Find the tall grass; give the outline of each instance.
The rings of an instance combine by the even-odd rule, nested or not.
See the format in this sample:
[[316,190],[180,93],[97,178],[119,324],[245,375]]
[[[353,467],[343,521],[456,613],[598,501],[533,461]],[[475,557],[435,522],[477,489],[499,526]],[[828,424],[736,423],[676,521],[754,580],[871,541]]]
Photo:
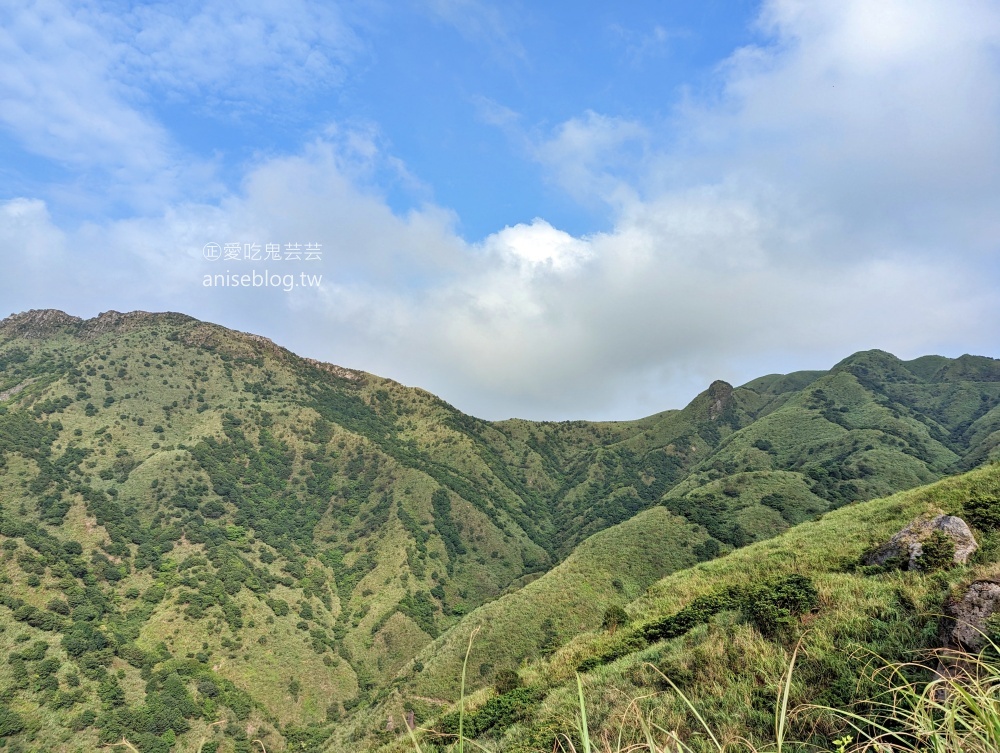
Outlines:
[[[722,742],[696,707],[669,678],[663,677],[694,715],[716,753],[781,753],[786,749],[854,753],[998,753],[1000,745],[1000,649],[992,644],[989,651],[979,654],[957,651],[937,651],[927,658],[939,664],[929,681],[912,680],[911,675],[927,675],[928,663],[888,663],[876,671],[886,688],[878,697],[865,701],[866,713],[807,704],[790,710],[788,702],[798,646],[792,655],[775,705],[775,741],[760,744],[744,738]],[[694,753],[694,748],[674,731],[663,728],[638,711],[626,717],[616,741],[604,738],[594,745],[587,727],[583,687],[578,678],[580,712],[577,721],[576,739],[564,735],[555,743],[557,753]],[[794,717],[818,714],[837,720],[846,732],[827,746],[786,739],[789,721]],[[642,742],[623,743],[623,739],[638,739]],[[623,729],[630,724],[638,729]]]
[[[620,733],[616,745],[605,739],[602,751],[595,751],[591,744],[586,718],[586,707],[581,680],[577,674],[580,713],[577,730],[582,744],[582,751],[577,751],[572,739],[565,737],[556,744],[563,753],[694,753],[692,748],[673,731],[667,730],[637,712],[635,720],[640,729],[642,742],[629,744],[623,747],[624,729]],[[781,692],[777,699],[775,713],[775,736],[774,753],[782,753],[788,718],[788,703],[795,660],[800,648],[796,646],[783,679]],[[677,695],[684,701],[703,729],[718,753],[726,753],[734,748],[729,744],[722,743],[698,709],[674,682],[653,665],[647,665],[663,677]],[[748,741],[740,740],[736,742],[736,750],[764,752]]]
[[[486,750],[473,741],[465,739],[464,732],[465,692],[468,660],[476,636],[479,632],[481,626],[477,626],[471,631],[462,667],[460,689],[459,712],[459,723],[457,739],[451,749],[461,753],[465,753],[465,746],[467,742],[481,750]],[[413,730],[406,726],[413,745],[417,753],[423,753],[420,744]]]
[[848,749],[852,753],[872,751],[879,753],[958,753],[995,753],[1000,750],[1000,664],[996,647],[991,641],[987,651],[979,654],[941,649],[928,658],[938,661],[932,681],[921,683],[910,679],[911,670],[927,670],[925,663],[887,665],[884,670],[887,688],[882,698],[870,702],[871,711],[863,716],[846,711],[833,712],[856,731],[858,742]]

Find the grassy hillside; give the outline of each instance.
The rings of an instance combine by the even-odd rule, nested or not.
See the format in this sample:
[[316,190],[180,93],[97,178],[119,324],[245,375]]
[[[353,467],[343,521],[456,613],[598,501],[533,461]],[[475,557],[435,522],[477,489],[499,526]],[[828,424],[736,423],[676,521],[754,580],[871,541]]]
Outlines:
[[[455,697],[461,652],[472,629],[479,628],[479,640],[469,658],[482,676],[491,677],[498,669],[515,669],[526,656],[523,647],[534,644],[535,648],[528,657],[551,652],[570,636],[598,625],[607,606],[627,603],[664,574],[690,567],[705,557],[705,543],[710,539],[705,531],[659,507],[647,510],[622,524],[593,535],[578,546],[568,558],[539,579],[476,610],[473,618],[466,620],[420,652],[424,668],[406,689],[420,695]],[[483,664],[491,665],[490,671],[482,671]]]
[[829,371],[766,377],[739,388],[716,381],[687,407],[628,422],[486,422],[462,413],[434,396],[367,373],[300,358],[266,340],[174,314],[107,313],[87,322],[56,311],[35,311],[0,321],[0,635],[9,663],[0,663],[0,713],[21,721],[0,728],[10,750],[78,751],[127,740],[141,750],[248,751],[258,738],[269,750],[314,749],[330,738],[360,745],[386,724],[385,709],[399,701],[424,715],[457,698],[457,656],[471,631],[482,625],[469,685],[485,689],[523,661],[554,654],[577,634],[598,627],[608,606],[623,606],[657,579],[845,504],[916,485],[996,456],[1000,433],[1000,377],[991,358],[923,359],[905,363],[879,352],[858,354]]
[[[995,578],[1000,571],[1000,533],[988,524],[1000,510],[1000,463],[883,499],[851,505],[791,529],[769,541],[756,543],[663,578],[627,607],[631,624],[614,632],[595,630],[582,633],[552,656],[520,669],[521,696],[531,700],[480,736],[479,743],[495,751],[550,750],[559,734],[576,735],[574,719],[579,710],[575,676],[582,673],[591,736],[639,743],[643,736],[636,714],[678,735],[696,750],[714,749],[688,705],[673,688],[680,688],[722,741],[744,736],[758,745],[773,739],[774,707],[794,647],[801,641],[791,689],[791,707],[815,703],[843,709],[869,698],[883,686],[872,671],[884,662],[920,661],[923,651],[939,646],[938,621],[946,595],[979,578]],[[927,573],[860,567],[859,557],[920,514],[961,514],[974,524],[981,547],[969,565]],[[807,581],[816,591],[812,609],[783,625],[770,625],[744,605],[692,611],[692,605],[707,604],[728,592],[756,593],[759,598],[791,577]],[[794,716],[790,737],[833,750],[832,740],[845,732],[845,726],[824,715],[802,713]],[[467,713],[471,730],[496,694],[488,690],[471,697]],[[657,637],[683,613],[697,616],[667,640]],[[454,732],[453,719],[424,720],[438,730]],[[386,744],[393,750],[407,750],[406,741]],[[914,680],[930,680],[930,673],[917,671]]]
[[[605,522],[649,508],[650,499],[710,533],[698,552],[701,559],[769,537],[839,506],[927,483],[962,465],[970,452],[985,457],[982,433],[969,432],[957,418],[959,404],[967,416],[996,417],[999,392],[992,359],[970,359],[962,375],[979,381],[941,382],[952,374],[949,359],[917,359],[915,369],[887,354],[873,351],[847,359],[831,371],[764,377],[735,390],[718,381],[685,408],[642,420],[642,431],[599,449],[586,475],[565,492],[563,510],[596,510]],[[518,629],[501,631],[503,639],[493,641],[494,604],[471,613],[438,643],[424,650],[415,666],[406,666],[398,681],[412,694],[453,702],[457,697],[458,667],[468,635],[480,624],[486,633],[474,651],[474,661],[500,667],[537,656],[551,598],[540,588],[549,582],[547,574],[537,588],[506,602]],[[612,590],[589,605],[590,620],[596,620],[620,596]],[[566,641],[574,631],[557,628],[574,622],[555,620],[555,640]],[[474,690],[489,684],[494,678],[473,673],[468,682]],[[629,520],[631,537],[651,519],[640,515]],[[678,469],[675,479],[650,492],[665,475],[663,467]],[[953,413],[945,420],[946,408],[930,410],[932,394]],[[907,385],[904,397],[891,397],[892,385]],[[674,542],[661,532],[662,548],[669,549]],[[548,427],[528,425],[539,434]],[[652,578],[666,572],[650,568]],[[873,381],[876,365],[883,376]],[[488,658],[493,649],[499,655],[495,661]],[[636,558],[646,567],[647,557]]]

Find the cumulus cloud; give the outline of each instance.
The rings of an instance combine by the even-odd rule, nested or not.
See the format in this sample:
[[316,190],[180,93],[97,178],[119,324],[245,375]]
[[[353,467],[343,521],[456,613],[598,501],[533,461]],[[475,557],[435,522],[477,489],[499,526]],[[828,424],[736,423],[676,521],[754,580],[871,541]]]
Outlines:
[[148,175],[168,166],[164,151],[169,139],[164,129],[123,101],[121,89],[106,76],[117,52],[98,31],[56,2],[41,4],[17,2],[6,4],[0,15],[0,90],[4,106],[0,110],[0,122],[31,151],[64,164],[86,167],[101,165],[112,171],[125,168]]
[[[686,164],[699,178],[719,172],[748,175],[808,198],[832,215],[878,237],[893,236],[917,246],[923,237],[936,244],[957,230],[957,213],[982,221],[1000,186],[1000,146],[994,136],[1000,119],[1000,80],[997,51],[1000,40],[1000,11],[994,3],[966,2],[803,3],[792,0],[766,3],[758,23],[768,42],[737,51],[722,67],[722,89],[719,99],[692,103],[687,112],[688,146],[699,158]],[[663,171],[658,167],[651,176],[653,183]]]
[[[10,279],[36,280],[43,254],[60,253],[63,307],[88,315],[100,308],[170,308],[268,335],[302,353],[420,385],[483,417],[620,418],[681,406],[715,377],[738,383],[770,371],[826,367],[856,349],[879,347],[909,358],[929,352],[996,354],[1000,174],[995,134],[1000,131],[1000,11],[991,3],[771,1],[762,7],[759,44],[736,51],[718,70],[717,89],[687,99],[668,123],[644,123],[587,111],[535,139],[532,152],[551,180],[585,202],[601,202],[614,219],[607,231],[577,238],[541,218],[498,230],[483,239],[462,239],[454,213],[430,202],[406,212],[391,209],[373,176],[402,168],[370,132],[333,129],[295,155],[262,159],[248,169],[242,185],[218,202],[176,202],[163,214],[59,230],[38,200],[17,200],[0,206],[0,241],[31,250],[1,285],[5,300],[29,300]],[[204,242],[313,240],[324,244],[323,288],[290,292],[202,289],[198,281],[211,264],[200,256]],[[86,292],[72,282],[88,272],[88,259],[77,248],[101,248],[116,261],[116,278],[89,277]]]
[[[494,416],[503,411],[566,416],[628,405],[633,415],[683,403],[682,388],[720,376],[736,382],[775,368],[828,366],[854,349],[881,347],[909,357],[936,350],[995,351],[996,275],[997,223],[989,209],[1000,197],[996,158],[1000,108],[996,5],[985,4],[782,2],[765,3],[760,19],[761,43],[739,50],[720,66],[717,92],[688,100],[669,124],[638,123],[587,111],[536,142],[536,155],[554,180],[584,200],[600,200],[613,209],[614,229],[567,244],[573,264],[510,267],[508,254],[487,255],[471,273],[426,297],[396,300],[397,326],[413,333],[407,363],[454,363],[447,393],[484,406]],[[532,227],[509,228],[486,239],[481,248],[510,248],[512,237],[522,246],[516,257],[550,259],[557,230],[537,222]]]
[[560,272],[575,267],[590,254],[587,243],[553,227],[543,220],[536,218],[530,225],[520,224],[513,227],[508,227],[488,237],[483,244],[483,249],[489,254],[532,268],[545,265]]
[[541,140],[534,148],[535,158],[548,169],[550,178],[578,201],[590,203],[596,200],[618,206],[635,197],[635,190],[630,181],[645,161],[650,135],[647,128],[641,123],[588,111],[584,115],[570,119],[559,126],[551,137]]
[[160,100],[186,105],[222,122],[248,115],[271,117],[293,94],[331,88],[343,83],[347,64],[360,52],[361,45],[334,5],[296,0],[289,2],[229,1],[146,3],[124,10],[106,11],[99,4],[17,0],[0,7],[0,125],[23,150],[47,159],[75,174],[62,185],[47,186],[47,193],[81,210],[98,212],[116,204],[146,214],[181,198],[214,198],[223,192],[213,160],[188,153],[155,114]]

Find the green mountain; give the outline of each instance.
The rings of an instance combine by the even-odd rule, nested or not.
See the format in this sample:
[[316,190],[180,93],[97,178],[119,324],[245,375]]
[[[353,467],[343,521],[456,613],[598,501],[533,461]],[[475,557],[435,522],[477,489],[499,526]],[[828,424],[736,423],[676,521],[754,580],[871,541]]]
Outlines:
[[625,606],[664,576],[780,533],[835,508],[923,484],[984,462],[1000,454],[1000,362],[983,357],[899,359],[878,350],[854,355],[828,371],[764,377],[737,388],[717,381],[687,407],[628,422],[486,422],[464,414],[429,393],[362,372],[300,358],[266,340],[174,314],[107,313],[86,321],[55,311],[32,311],[0,321],[0,642],[10,661],[0,664],[0,738],[13,750],[81,751],[125,740],[141,751],[258,749],[319,749],[329,741],[355,750],[383,739],[391,705],[405,705],[424,719],[458,697],[459,671],[468,637],[478,625],[468,685],[485,688],[526,660],[559,655],[561,645],[600,625],[607,606]]
[[[835,739],[859,733],[843,720],[814,708],[820,706],[866,715],[890,702],[883,694],[892,681],[922,683],[933,680],[945,603],[978,581],[996,585],[1000,567],[1000,463],[882,499],[850,505],[793,528],[768,541],[755,543],[663,578],[627,606],[627,615],[615,629],[592,629],[550,656],[520,668],[516,679],[506,678],[504,687],[483,689],[466,698],[464,731],[482,749],[514,753],[552,749],[555,742],[579,742],[577,679],[580,675],[592,740],[610,740],[624,750],[646,745],[648,730],[662,750],[672,750],[667,732],[675,734],[695,751],[717,751],[704,725],[721,741],[746,741],[739,749],[774,749],[775,710],[794,656],[788,702],[788,740],[801,741],[788,749],[836,750]],[[913,571],[862,565],[862,557],[917,517],[956,514],[971,522],[981,547],[966,566]],[[436,752],[435,741],[448,741],[457,731],[457,712],[451,706],[437,708],[420,722],[435,732],[424,736],[423,753]],[[387,751],[412,750],[407,741],[385,732],[375,736]],[[904,667],[902,676],[891,675],[883,669],[890,663]],[[899,740],[901,750],[924,749],[911,741]],[[995,623],[988,634],[995,646],[1000,636]]]

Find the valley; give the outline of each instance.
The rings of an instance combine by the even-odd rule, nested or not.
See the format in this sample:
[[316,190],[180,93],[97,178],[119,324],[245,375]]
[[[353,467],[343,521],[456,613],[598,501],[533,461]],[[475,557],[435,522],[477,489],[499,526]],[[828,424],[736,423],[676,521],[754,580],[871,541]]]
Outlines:
[[[462,665],[473,633],[465,692],[480,707],[512,672],[521,679],[523,712],[512,724],[483,729],[498,751],[550,749],[578,667],[587,666],[587,682],[638,695],[651,685],[641,662],[652,660],[699,688],[710,680],[690,665],[706,640],[720,651],[741,640],[749,674],[775,670],[781,651],[730,613],[670,642],[627,643],[635,632],[601,629],[612,606],[640,622],[662,617],[721,584],[797,574],[814,578],[821,602],[815,634],[897,653],[927,645],[923,617],[945,589],[910,575],[877,580],[848,571],[863,549],[929,507],[960,513],[973,492],[993,498],[1000,441],[1000,362],[984,357],[898,359],[879,350],[856,353],[827,370],[765,376],[738,387],[715,381],[687,406],[629,422],[489,422],[467,415],[430,393],[355,369],[302,359],[268,340],[175,314],[108,312],[88,321],[50,310],[14,315],[0,322],[0,581],[0,737],[11,751],[90,751],[125,740],[141,752],[408,749],[405,718],[435,726],[461,696]],[[850,600],[888,611],[882,642],[864,643],[848,624]],[[719,697],[729,713],[737,698],[740,680]],[[883,606],[901,588],[912,606]],[[833,679],[857,675],[854,665],[831,670]],[[622,711],[610,701],[594,721]]]

